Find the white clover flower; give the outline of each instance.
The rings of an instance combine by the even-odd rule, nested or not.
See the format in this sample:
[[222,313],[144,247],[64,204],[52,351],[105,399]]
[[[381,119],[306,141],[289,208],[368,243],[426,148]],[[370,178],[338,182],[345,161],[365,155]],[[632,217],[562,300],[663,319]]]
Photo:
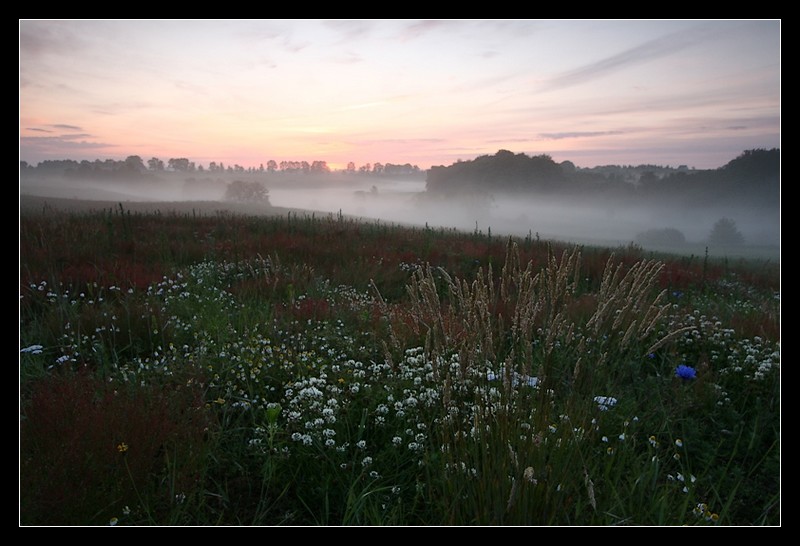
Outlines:
[[356,446],[361,449],[364,449],[366,446],[366,442],[365,440],[361,440],[357,442]]
[[361,464],[364,468],[365,467],[373,463],[373,458],[369,456],[362,458]]

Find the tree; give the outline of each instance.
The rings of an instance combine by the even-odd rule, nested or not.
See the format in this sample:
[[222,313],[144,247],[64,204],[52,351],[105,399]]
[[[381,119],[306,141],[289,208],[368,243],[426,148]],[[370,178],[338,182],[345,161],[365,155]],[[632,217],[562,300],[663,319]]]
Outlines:
[[254,181],[246,181],[236,180],[228,184],[225,195],[226,200],[236,201],[268,202],[268,191],[262,184]]
[[137,155],[133,155],[127,157],[124,162],[125,169],[128,170],[139,172],[145,169],[144,163],[141,157]]
[[169,168],[175,171],[184,171],[184,172],[189,170],[189,160],[186,158],[170,158],[168,161]]
[[745,241],[743,235],[738,229],[734,221],[728,218],[720,218],[714,225],[709,235],[708,242],[710,245],[731,246],[738,246],[743,245]]
[[148,160],[147,165],[148,163],[148,168],[152,171],[164,171],[164,162],[156,157],[152,157],[152,158]]
[[269,160],[267,163],[267,170],[270,172],[274,172],[277,170],[278,166],[275,160]]

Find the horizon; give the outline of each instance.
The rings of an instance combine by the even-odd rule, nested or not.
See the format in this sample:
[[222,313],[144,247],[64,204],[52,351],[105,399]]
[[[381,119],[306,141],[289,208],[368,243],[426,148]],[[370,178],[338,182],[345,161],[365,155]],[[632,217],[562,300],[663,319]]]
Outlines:
[[326,161],[333,171],[374,162],[417,165],[421,170],[493,154],[502,149],[530,155],[548,154],[556,162],[570,161],[580,168],[644,164],[703,169],[717,169],[747,150],[780,148],[780,20],[741,21],[363,20],[228,20],[52,21],[20,20],[20,160],[35,166],[46,160],[123,160],[129,155],[166,160],[183,157],[205,166],[212,162],[256,168],[268,161]]
[[[703,169],[684,164],[676,165],[649,163],[648,162],[635,164],[616,164],[612,163],[600,164],[589,166],[582,166],[576,165],[576,168],[589,170],[599,168],[610,167],[627,168],[650,167],[656,167],[666,169],[677,169],[685,167],[691,170],[713,170],[724,167],[729,162],[741,156],[748,151],[754,151],[759,149],[754,149],[750,150],[743,150],[738,154],[718,167]],[[93,163],[98,161],[102,162],[109,161],[123,162],[132,155],[125,155],[120,157],[107,157],[88,159],[78,159],[66,157],[49,159],[44,161],[74,161],[80,163],[85,160]],[[183,171],[175,169],[170,169],[167,165],[168,160],[174,158],[159,158],[154,156],[153,158],[162,160],[164,164],[164,169],[160,172],[174,172],[178,173]],[[209,165],[195,162],[189,157],[181,159],[186,159],[195,166],[195,171],[202,166],[203,171],[208,171]],[[267,172],[265,164],[268,160],[258,165],[241,166],[247,171],[258,171],[259,166],[264,166],[264,172]],[[473,161],[479,157],[487,155],[492,156],[504,150],[499,150],[493,153],[481,155],[457,161],[469,162]],[[329,173],[345,173],[350,172],[343,168],[334,168],[329,166]],[[145,165],[145,171],[150,172],[159,172],[151,170],[147,165],[149,158],[138,156]],[[390,161],[380,161],[376,163],[386,165],[402,166],[406,163],[397,163]],[[359,172],[358,169],[361,165],[355,164],[356,169],[355,174],[375,174],[371,171],[364,173]],[[574,164],[576,163],[568,159],[557,161],[553,158],[550,159],[559,164],[568,161]],[[284,171],[278,167],[273,173],[290,172],[295,171]],[[455,162],[448,165],[434,165],[431,167],[447,167],[455,164]],[[33,164],[26,162],[29,167],[37,168],[40,164]],[[225,170],[237,164],[224,164]],[[431,169],[424,169],[420,167],[419,172],[424,173]],[[512,150],[505,150],[513,153],[517,155],[525,152],[516,152]],[[278,165],[284,160],[274,159]],[[536,154],[525,154],[529,157]],[[773,149],[760,148],[767,151]],[[779,151],[781,148],[773,148]],[[326,163],[325,160],[317,160]],[[310,164],[310,161],[303,161]]]

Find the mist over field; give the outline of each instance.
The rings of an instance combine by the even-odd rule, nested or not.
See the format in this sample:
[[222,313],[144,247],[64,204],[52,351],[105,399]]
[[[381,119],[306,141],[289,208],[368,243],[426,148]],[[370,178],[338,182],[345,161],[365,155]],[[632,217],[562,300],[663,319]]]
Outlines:
[[[340,214],[383,222],[491,233],[498,236],[509,235],[613,246],[634,242],[648,248],[679,252],[698,252],[698,245],[705,244],[714,225],[721,217],[734,220],[748,247],[772,247],[771,253],[777,256],[780,239],[779,209],[743,203],[731,197],[718,203],[646,203],[609,191],[608,197],[596,192],[590,194],[526,193],[503,191],[443,194],[431,192],[425,175],[399,177],[338,173],[314,175],[275,173],[224,173],[220,176],[165,171],[152,176],[126,177],[64,176],[59,173],[39,173],[29,168],[20,177],[20,194],[25,195],[118,203],[215,203],[214,210],[234,210],[246,208],[245,213],[282,214],[278,209],[293,209],[322,214]],[[238,178],[266,190],[260,201],[231,199],[227,189]],[[642,238],[642,233],[677,229],[685,238],[684,244],[657,244]]]

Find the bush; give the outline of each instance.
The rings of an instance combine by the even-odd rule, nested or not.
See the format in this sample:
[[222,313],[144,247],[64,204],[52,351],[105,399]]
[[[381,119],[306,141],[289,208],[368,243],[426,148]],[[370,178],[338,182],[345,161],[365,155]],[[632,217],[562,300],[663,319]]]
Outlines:
[[653,229],[638,233],[636,237],[636,242],[643,245],[664,245],[673,246],[682,245],[686,243],[685,235],[680,231],[674,228],[664,228],[662,229]]

